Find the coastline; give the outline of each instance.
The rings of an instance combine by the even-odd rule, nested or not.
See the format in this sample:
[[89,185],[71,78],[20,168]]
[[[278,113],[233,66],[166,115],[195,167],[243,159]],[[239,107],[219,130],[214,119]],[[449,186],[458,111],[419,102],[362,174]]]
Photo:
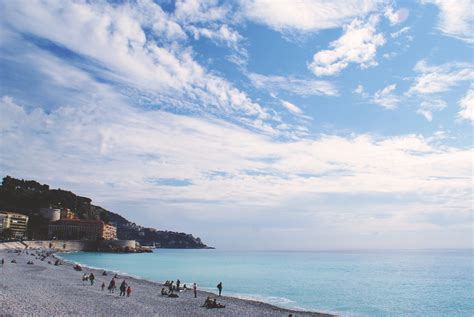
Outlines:
[[[81,265],[84,271],[75,271],[73,267],[74,263],[63,259],[60,254],[54,254],[43,261],[23,252],[19,255],[7,250],[0,250],[0,257],[5,259],[5,263],[0,272],[0,286],[2,290],[0,294],[0,314],[9,316],[34,315],[46,316],[55,315],[103,315],[128,314],[162,316],[277,316],[318,316],[323,317],[336,316],[331,314],[282,308],[260,301],[229,296],[218,297],[218,302],[224,304],[227,308],[217,309],[206,309],[201,306],[208,295],[216,298],[215,294],[199,289],[195,299],[192,290],[183,291],[179,293],[180,298],[170,298],[159,295],[162,284],[122,273],[118,273],[118,281],[125,279],[132,288],[132,294],[130,298],[120,298],[117,293],[111,295],[107,290],[101,291],[100,286],[104,281],[106,286],[115,273],[107,269],[108,276],[102,276],[103,269],[92,268]],[[95,286],[84,284],[81,279],[82,275],[92,273],[96,276]],[[56,257],[60,259],[64,264],[59,266],[53,266]],[[17,259],[17,264],[10,263],[11,259]],[[34,261],[34,265],[25,264],[30,260]],[[27,249],[29,253],[37,251]],[[24,298],[31,299],[26,302]]]

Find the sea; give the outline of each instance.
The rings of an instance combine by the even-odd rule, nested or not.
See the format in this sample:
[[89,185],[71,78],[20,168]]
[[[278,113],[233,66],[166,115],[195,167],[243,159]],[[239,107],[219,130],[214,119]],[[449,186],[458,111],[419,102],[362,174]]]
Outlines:
[[155,249],[153,253],[125,254],[81,252],[65,253],[60,255],[65,259],[92,267],[111,270],[153,281],[177,280],[189,284],[196,282],[201,289],[217,292],[216,283],[223,281],[223,294],[242,298],[258,300],[282,307],[336,313],[342,316],[474,316],[474,250],[401,250],[379,251],[239,251]]

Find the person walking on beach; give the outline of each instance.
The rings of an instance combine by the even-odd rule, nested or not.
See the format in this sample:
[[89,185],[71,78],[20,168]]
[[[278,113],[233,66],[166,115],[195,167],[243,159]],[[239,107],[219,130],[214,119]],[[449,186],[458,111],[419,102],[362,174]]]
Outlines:
[[108,288],[110,293],[113,293],[115,289],[116,285],[115,284],[115,280],[113,277],[111,281],[110,280],[109,286]]
[[217,288],[219,293],[219,296],[221,296],[222,289],[223,287],[222,282],[219,282],[219,284],[217,284]]
[[179,278],[176,282],[176,288],[179,293],[180,287],[180,281]]
[[104,291],[105,287],[105,282],[103,282],[101,286],[101,290]]
[[90,273],[89,278],[91,285],[92,286],[94,282],[95,277],[93,273]]
[[197,286],[195,282],[193,285],[194,298],[197,298]]
[[127,287],[127,284],[125,280],[124,279],[120,286],[120,296],[125,296]]
[[130,295],[132,291],[131,287],[129,285],[126,291],[127,295],[127,297],[130,297]]

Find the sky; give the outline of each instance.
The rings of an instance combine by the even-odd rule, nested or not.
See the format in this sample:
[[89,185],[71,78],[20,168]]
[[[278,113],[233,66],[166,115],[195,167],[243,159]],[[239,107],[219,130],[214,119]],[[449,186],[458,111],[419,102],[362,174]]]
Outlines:
[[368,0],[324,1],[284,0],[76,1],[0,1],[0,174],[32,180],[72,191],[143,226],[193,233],[207,244],[222,249],[295,250],[433,248],[473,248],[473,127],[474,121],[473,0],[431,0],[409,1]]

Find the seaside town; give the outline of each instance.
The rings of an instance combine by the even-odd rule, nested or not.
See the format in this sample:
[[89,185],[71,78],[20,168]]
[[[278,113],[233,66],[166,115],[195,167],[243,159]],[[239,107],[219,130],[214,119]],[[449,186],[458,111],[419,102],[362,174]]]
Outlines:
[[[36,213],[49,223],[47,225],[35,230],[35,234],[46,235],[48,239],[55,240],[117,240],[117,227],[112,224],[108,224],[100,220],[78,219],[76,213],[67,208],[42,208]],[[34,230],[28,230],[29,220],[28,216],[20,213],[5,211],[0,211],[0,235],[3,240],[21,240],[29,238],[27,233]]]

